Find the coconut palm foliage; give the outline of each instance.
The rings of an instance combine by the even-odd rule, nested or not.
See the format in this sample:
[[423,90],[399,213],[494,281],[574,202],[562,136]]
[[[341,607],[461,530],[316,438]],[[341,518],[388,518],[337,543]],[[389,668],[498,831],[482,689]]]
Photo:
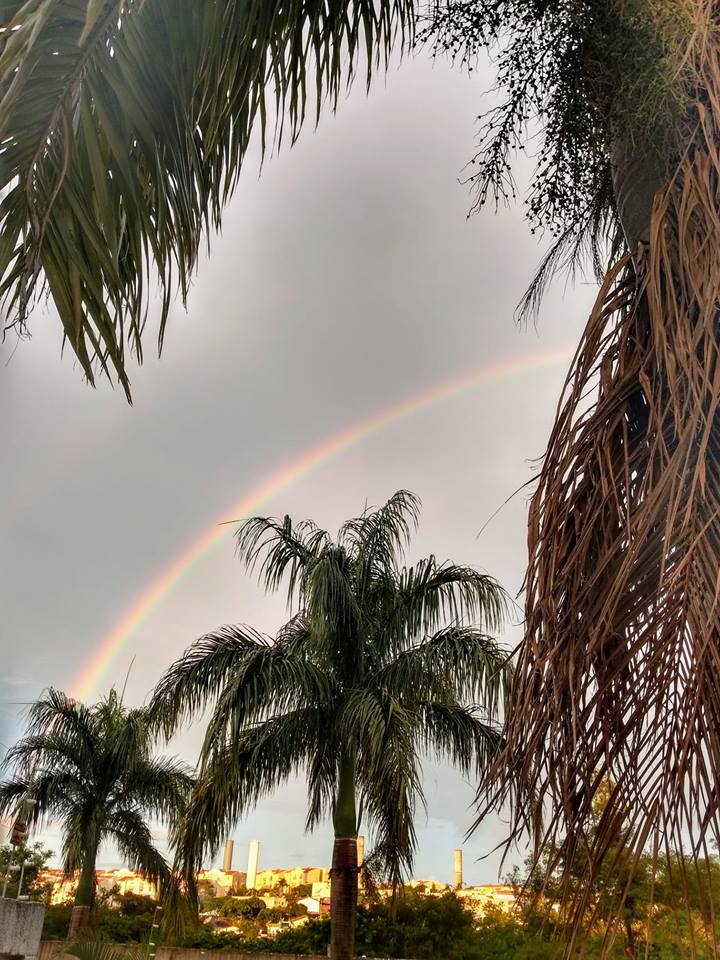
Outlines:
[[402,490],[383,505],[345,523],[334,540],[312,522],[255,518],[241,525],[237,538],[239,557],[271,591],[286,583],[292,616],[273,640],[241,626],[225,627],[198,640],[169,669],[157,686],[150,708],[168,735],[210,703],[214,705],[203,744],[197,786],[177,842],[185,867],[191,871],[208,849],[215,852],[233,824],[262,798],[299,772],[306,773],[308,794],[307,828],[312,830],[324,817],[332,817],[335,835],[332,868],[332,957],[341,960],[352,957],[358,881],[356,841],[360,819],[366,817],[374,834],[375,860],[395,884],[411,868],[416,841],[413,819],[417,804],[423,802],[420,757],[426,754],[451,761],[467,776],[479,776],[500,743],[497,721],[508,682],[507,656],[487,632],[499,628],[505,609],[505,596],[493,579],[472,569],[427,558],[410,567],[402,566],[402,556],[418,517],[418,500]]
[[[507,729],[502,797],[512,800],[514,834],[530,828],[540,848],[564,844],[565,862],[584,860],[591,881],[611,856],[621,822],[636,864],[645,848],[706,859],[706,844],[719,835],[720,720],[720,416],[720,4],[707,0],[569,0],[556,3],[468,0],[439,12],[432,33],[441,46],[469,59],[486,47],[501,43],[500,80],[507,99],[488,119],[475,179],[478,203],[511,190],[512,148],[523,143],[528,122],[540,127],[539,163],[527,211],[535,226],[552,228],[558,235],[548,268],[570,261],[588,241],[604,279],[569,376],[530,509],[525,641],[520,649]],[[617,784],[596,829],[590,832],[593,798],[606,778]],[[583,904],[578,901],[576,927],[582,923]]]
[[185,297],[203,237],[220,225],[223,208],[233,189],[254,128],[263,149],[267,140],[294,139],[308,111],[315,117],[325,101],[333,108],[339,94],[353,78],[361,56],[366,80],[385,61],[393,41],[409,37],[412,0],[332,0],[209,0],[0,0],[0,299],[5,305],[8,324],[22,331],[36,295],[46,287],[59,314],[66,339],[90,382],[98,369],[117,376],[129,396],[126,356],[129,347],[142,357],[142,337],[149,297],[160,282],[160,345],[175,290]]
[[27,799],[33,799],[31,825],[50,819],[60,824],[63,837],[62,854],[64,871],[79,874],[70,934],[91,923],[95,896],[95,864],[101,844],[108,840],[117,847],[124,861],[156,883],[162,894],[173,892],[173,879],[167,863],[154,844],[148,823],[149,819],[175,825],[187,801],[192,781],[184,766],[172,758],[153,755],[154,738],[145,709],[126,709],[115,690],[95,705],[87,706],[52,688],[29,709],[26,735],[9,750],[3,765],[14,768],[12,777],[0,783],[0,816],[11,814]]

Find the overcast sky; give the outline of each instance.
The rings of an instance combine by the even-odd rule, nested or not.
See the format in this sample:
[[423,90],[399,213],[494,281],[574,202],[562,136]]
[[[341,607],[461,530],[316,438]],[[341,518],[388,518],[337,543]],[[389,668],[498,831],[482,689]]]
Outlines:
[[[593,295],[592,284],[550,290],[536,329],[517,328],[512,313],[541,255],[518,209],[465,218],[471,198],[458,179],[471,154],[489,72],[467,77],[423,56],[395,70],[366,97],[360,86],[315,132],[309,127],[295,148],[267,161],[259,179],[256,158],[249,161],[209,260],[201,265],[187,308],[174,310],[160,362],[148,342],[145,365],[132,370],[134,406],[102,382],[94,392],[84,382],[68,351],[62,358],[57,325],[49,313],[32,317],[32,340],[17,344],[9,337],[1,348],[0,645],[0,741],[9,744],[21,729],[21,706],[50,685],[71,691],[89,657],[150,583],[190,542],[212,525],[264,477],[358,421],[437,384],[498,362],[575,346]],[[408,559],[430,553],[488,570],[515,594],[522,585],[527,497],[519,495],[476,537],[494,510],[531,475],[532,462],[542,454],[566,367],[557,363],[511,375],[418,412],[355,445],[263,504],[262,512],[312,518],[329,529],[402,486],[419,494],[424,505],[421,527]],[[274,633],[286,613],[280,598],[264,596],[235,561],[229,537],[190,570],[127,641],[91,692],[98,697],[129,674],[127,700],[140,704],[164,668],[198,635],[224,622],[245,622]],[[293,782],[235,828],[237,866],[242,866],[250,838],[261,840],[261,866],[328,864],[331,842],[329,825],[304,836],[304,786]],[[451,771],[426,765],[427,814],[418,815],[417,876],[451,880],[453,848],[460,845],[472,817],[473,788]],[[494,882],[499,869],[496,854],[481,860],[503,836],[501,821],[491,820],[464,845],[466,882]],[[198,739],[197,729],[179,736],[174,747],[192,763]],[[111,848],[101,851],[102,865],[118,863]],[[50,827],[42,837],[58,850],[58,834]],[[517,627],[503,638],[509,645],[518,639]]]

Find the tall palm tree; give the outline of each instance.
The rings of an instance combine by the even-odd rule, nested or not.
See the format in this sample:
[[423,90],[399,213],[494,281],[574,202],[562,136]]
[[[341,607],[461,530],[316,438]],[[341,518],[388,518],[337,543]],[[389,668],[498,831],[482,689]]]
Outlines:
[[[533,227],[553,230],[557,240],[525,303],[532,307],[548,275],[590,248],[602,286],[574,359],[530,508],[525,632],[509,707],[499,800],[511,800],[513,833],[533,832],[538,850],[564,847],[563,863],[584,863],[587,886],[609,866],[622,828],[636,865],[646,848],[681,862],[706,859],[707,842],[720,836],[720,602],[720,152],[720,4],[715,0],[566,0],[551,3],[520,0],[465,0],[440,7],[429,32],[441,46],[470,59],[489,46],[500,50],[499,77],[507,97],[488,117],[474,173],[478,203],[510,194],[512,150],[524,141],[529,120],[542,126],[538,160],[527,209]],[[595,825],[592,805],[606,779],[617,785]],[[584,904],[574,897],[576,932],[582,927]]]
[[408,568],[401,565],[402,554],[418,516],[418,501],[402,490],[381,506],[343,524],[336,540],[310,522],[256,518],[243,523],[238,534],[239,553],[246,566],[259,569],[265,588],[275,591],[285,580],[294,614],[273,640],[243,626],[225,627],[198,640],[168,670],[157,686],[150,709],[169,736],[182,721],[215,702],[203,744],[197,785],[178,839],[179,857],[192,873],[206,849],[216,850],[235,820],[293,775],[304,770],[308,787],[307,829],[331,816],[335,836],[332,859],[331,958],[341,960],[352,958],[358,890],[357,838],[360,819],[365,816],[374,832],[376,861],[395,884],[411,868],[416,841],[413,820],[416,805],[423,800],[419,756],[428,753],[451,761],[466,775],[482,772],[499,745],[498,717],[508,682],[507,656],[484,630],[499,627],[505,607],[504,593],[490,577],[463,566],[440,564],[432,556]]
[[114,842],[127,863],[155,882],[163,893],[171,891],[174,881],[167,863],[154,844],[147,819],[152,818],[174,825],[185,807],[193,781],[182,764],[173,759],[153,755],[154,738],[145,709],[127,709],[115,691],[93,706],[87,706],[52,688],[30,708],[26,735],[9,750],[3,765],[15,767],[11,778],[0,783],[0,816],[14,812],[26,799],[33,799],[31,824],[50,818],[61,823],[63,838],[63,865],[66,873],[80,873],[69,930],[70,937],[92,924],[95,895],[95,874],[97,854],[104,841]]

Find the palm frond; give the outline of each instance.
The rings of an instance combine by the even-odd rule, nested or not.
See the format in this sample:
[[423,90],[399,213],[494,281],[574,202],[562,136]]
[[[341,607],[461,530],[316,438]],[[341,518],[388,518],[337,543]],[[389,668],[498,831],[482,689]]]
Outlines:
[[484,709],[451,701],[441,702],[429,702],[419,703],[416,709],[418,720],[416,728],[419,745],[425,754],[450,763],[466,776],[474,776],[480,780],[498,754],[503,742],[501,725],[491,719]]
[[281,522],[273,518],[253,517],[244,522],[236,531],[236,548],[238,557],[251,573],[258,569],[259,580],[269,592],[275,592],[286,576],[288,583],[288,605],[292,604],[298,594],[302,600],[304,576],[308,568],[331,543],[327,533],[308,520],[295,523],[287,515]]
[[169,737],[175,732],[176,728],[197,712],[203,711],[209,703],[218,696],[248,652],[266,650],[272,644],[271,639],[247,627],[232,626],[221,628],[195,642],[168,669],[157,684],[148,707],[149,723]]
[[329,697],[330,685],[324,671],[303,653],[296,643],[292,649],[286,643],[249,649],[238,661],[231,675],[226,678],[225,686],[217,701],[207,729],[201,754],[203,762],[222,744],[229,740],[240,741],[245,730],[265,718],[324,703]]
[[29,772],[51,764],[57,770],[76,770],[79,762],[87,761],[87,755],[82,749],[78,749],[78,742],[63,734],[38,734],[23,738],[10,747],[3,761],[3,767],[12,766]]
[[13,779],[0,782],[0,817],[4,819],[15,815],[21,805],[22,801],[30,796],[29,787],[30,785],[28,780],[19,777]]
[[67,955],[74,957],[78,960],[145,960],[146,954],[146,948],[140,945],[124,944],[120,945],[87,938],[82,938],[75,942],[63,944],[56,949],[56,953],[50,955],[60,957]]
[[414,823],[414,815],[418,802],[425,804],[415,748],[416,718],[412,709],[393,699],[374,691],[354,691],[349,698],[341,722],[341,729],[353,733],[357,743],[357,774],[363,806],[374,828],[375,846],[383,851],[385,872],[395,886],[411,871],[417,839]]
[[178,825],[174,845],[185,873],[194,871],[206,852],[214,855],[222,842],[239,818],[264,796],[276,789],[311,760],[327,729],[327,717],[317,708],[307,707],[276,716],[245,728],[237,738],[223,743],[209,756],[197,781],[182,823]]
[[313,830],[325,817],[329,818],[332,813],[335,799],[340,749],[340,745],[334,734],[334,724],[331,722],[323,737],[319,739],[307,765],[308,808],[306,819],[306,830]]
[[494,578],[470,567],[453,564],[449,562],[439,563],[432,555],[401,571],[397,587],[395,615],[400,628],[411,636],[433,633],[440,624],[449,622],[481,624],[491,631],[500,631],[506,618],[510,604],[507,594]]
[[410,540],[411,535],[418,527],[421,504],[420,499],[410,491],[400,490],[392,495],[385,504],[377,508],[368,508],[362,515],[343,524],[338,534],[338,542],[346,545],[363,567],[360,577],[360,589],[366,589],[373,573],[390,571],[396,569]]
[[53,688],[49,688],[39,700],[32,704],[28,711],[27,732],[28,736],[39,735],[59,736],[69,743],[75,744],[78,751],[82,750],[87,763],[93,754],[92,715],[88,707]]
[[108,820],[107,828],[124,860],[131,869],[137,870],[146,879],[156,885],[161,898],[167,896],[175,881],[169,865],[154,844],[151,832],[144,817],[134,807],[117,806]]
[[126,350],[129,346],[141,359],[143,330],[156,274],[160,289],[160,344],[175,290],[185,297],[203,237],[220,225],[223,208],[233,190],[255,127],[264,150],[268,135],[279,144],[286,128],[291,140],[297,136],[310,106],[315,118],[326,101],[331,110],[363,60],[366,79],[385,64],[395,41],[402,48],[412,35],[413,0],[358,0],[329,4],[315,0],[223,0],[200,4],[189,0],[105,0],[30,0],[4,7],[6,28],[0,35],[0,192],[6,191],[0,206],[0,291],[12,323],[23,329],[36,292],[46,284],[59,314],[67,340],[91,383],[97,367],[116,375],[129,397]]
[[115,793],[115,802],[121,806],[128,803],[138,805],[147,816],[159,820],[167,819],[171,826],[183,814],[194,784],[194,778],[186,764],[174,758],[160,757],[141,757],[130,762],[121,775]]
[[[308,618],[312,625],[315,636],[331,644],[336,636],[341,635],[346,637],[355,635],[361,618],[362,601],[357,589],[357,569],[342,546],[331,545],[324,549],[320,557],[308,567],[304,575],[303,596]],[[350,649],[343,649],[343,654],[349,653]]]
[[386,689],[396,698],[410,701],[435,695],[444,688],[452,692],[452,696],[464,700],[482,702],[489,716],[500,714],[509,693],[512,671],[509,652],[505,650],[491,637],[472,627],[452,626],[438,632],[424,642],[402,652],[376,674],[375,681],[379,687]]

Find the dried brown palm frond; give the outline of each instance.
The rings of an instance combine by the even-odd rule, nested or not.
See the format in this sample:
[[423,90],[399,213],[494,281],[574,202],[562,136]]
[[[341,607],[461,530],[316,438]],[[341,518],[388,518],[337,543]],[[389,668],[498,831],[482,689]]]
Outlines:
[[[571,369],[530,509],[525,638],[521,646],[508,720],[501,798],[511,800],[513,835],[529,829],[539,850],[553,844],[566,860],[581,847],[591,875],[611,858],[621,822],[636,861],[644,850],[684,852],[689,863],[706,855],[706,843],[720,838],[720,151],[720,35],[699,25],[687,54],[696,82],[687,147],[670,182],[654,197],[649,242],[619,261],[605,279]],[[609,777],[616,785],[591,840],[587,829],[597,788]],[[573,888],[570,916],[575,935],[590,921],[583,886]],[[698,25],[717,23],[716,4],[695,2]]]

